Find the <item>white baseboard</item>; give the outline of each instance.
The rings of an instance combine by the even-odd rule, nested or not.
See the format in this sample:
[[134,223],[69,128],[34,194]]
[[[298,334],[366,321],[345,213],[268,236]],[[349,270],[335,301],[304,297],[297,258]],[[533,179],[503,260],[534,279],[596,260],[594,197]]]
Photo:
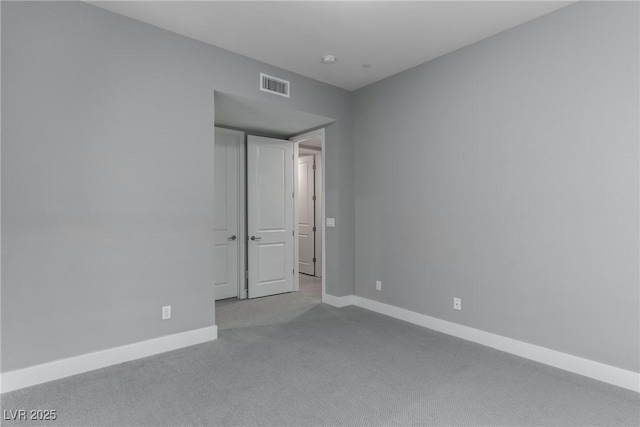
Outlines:
[[534,361],[637,392],[640,392],[640,374],[635,372],[626,370],[561,352],[498,335],[440,319],[361,297],[353,296],[353,305],[450,335],[490,347]]
[[322,296],[322,302],[339,308],[351,305],[353,305],[353,301],[354,297],[353,295],[349,295],[341,297],[337,297],[329,294],[324,293]]
[[22,388],[47,382],[109,366],[118,364],[193,345],[217,339],[217,325],[148,340],[118,347],[68,358],[17,370],[5,372],[0,375],[0,392],[4,393]]

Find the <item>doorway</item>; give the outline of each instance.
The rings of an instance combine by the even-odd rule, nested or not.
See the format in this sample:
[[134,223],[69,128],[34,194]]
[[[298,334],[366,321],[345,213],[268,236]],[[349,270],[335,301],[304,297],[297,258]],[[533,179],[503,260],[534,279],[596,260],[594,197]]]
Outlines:
[[320,130],[301,135],[295,138],[298,148],[297,176],[298,210],[298,253],[299,287],[300,292],[322,301],[322,273],[323,257],[322,248],[323,234],[322,207],[323,203],[322,190],[323,175],[322,170],[322,152],[323,130]]
[[[231,173],[233,168],[227,167],[232,156],[224,152],[228,160],[216,159],[216,216],[233,214],[223,206],[226,200],[238,206],[236,231],[229,222],[216,219],[216,231],[223,231],[216,239],[216,254],[221,257],[215,261],[216,291],[216,324],[222,330],[249,324],[257,325],[275,323],[294,313],[302,313],[319,304],[325,293],[324,278],[324,228],[317,227],[324,217],[324,204],[318,203],[315,214],[316,229],[314,254],[316,259],[314,276],[305,276],[300,280],[299,266],[297,158],[316,140],[317,168],[324,163],[325,126],[334,126],[334,119],[288,109],[264,102],[244,98],[215,91],[215,141],[219,140],[218,131],[236,134],[240,175],[237,179],[219,176],[224,172]],[[293,189],[279,192],[280,196],[271,195],[260,198],[249,193],[263,193],[261,189],[274,192],[274,185],[267,180],[286,181],[286,169],[281,174],[276,164],[278,159],[288,159],[293,178]],[[318,174],[314,179],[317,185],[316,198],[324,200],[324,175]],[[232,275],[237,277],[237,295],[222,293],[223,285],[228,287]],[[310,277],[318,283],[314,297],[306,293],[308,283],[303,279]],[[234,181],[238,181],[237,202],[229,195]],[[231,262],[230,251],[237,251],[238,257],[237,269]],[[251,155],[251,139],[258,151],[257,156]],[[225,199],[217,196],[223,187],[228,193]],[[286,144],[293,148],[293,156],[288,158]],[[258,173],[252,178],[249,168]],[[220,157],[220,149],[216,146],[216,156]],[[285,254],[292,248],[291,256]],[[222,228],[229,224],[231,229]]]
[[[247,135],[241,131],[216,127],[216,196],[215,252],[216,256],[216,300],[235,298],[255,298],[300,290],[300,269],[304,268],[302,291],[321,300],[323,292],[322,284],[324,227],[322,227],[323,203],[322,147],[324,143],[324,128],[288,139],[284,139]],[[300,159],[311,161],[301,164]]]

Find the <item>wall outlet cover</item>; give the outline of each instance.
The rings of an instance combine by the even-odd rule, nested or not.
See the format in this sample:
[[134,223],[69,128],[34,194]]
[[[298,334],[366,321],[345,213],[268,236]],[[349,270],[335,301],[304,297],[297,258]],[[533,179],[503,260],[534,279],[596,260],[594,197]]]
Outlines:
[[166,320],[171,319],[171,306],[163,306],[162,309],[162,320]]
[[454,304],[453,308],[456,310],[461,310],[461,298],[458,298],[454,297]]
[[326,218],[326,223],[327,227],[335,227],[335,218]]
[[381,282],[382,281],[378,280],[376,282],[376,290],[381,291]]

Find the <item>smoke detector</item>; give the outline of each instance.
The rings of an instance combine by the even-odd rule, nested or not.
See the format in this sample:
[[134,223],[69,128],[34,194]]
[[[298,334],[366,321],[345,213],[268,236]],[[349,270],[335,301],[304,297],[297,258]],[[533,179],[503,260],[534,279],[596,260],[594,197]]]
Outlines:
[[336,57],[333,55],[326,55],[322,57],[322,61],[323,63],[328,65],[333,64],[336,62]]

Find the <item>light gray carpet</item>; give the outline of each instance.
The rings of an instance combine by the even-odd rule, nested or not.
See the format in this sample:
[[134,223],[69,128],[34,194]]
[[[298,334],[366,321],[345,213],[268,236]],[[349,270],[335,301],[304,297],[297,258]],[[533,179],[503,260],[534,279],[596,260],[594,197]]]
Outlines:
[[248,300],[240,300],[236,298],[216,302],[216,320],[219,330],[282,323],[292,321],[322,302],[301,292],[296,292]]
[[272,324],[233,327],[233,322],[218,319],[228,327],[221,330],[217,341],[103,369],[2,395],[2,409],[57,409],[59,416],[55,422],[34,422],[30,425],[124,426],[195,425],[262,425],[266,426],[393,425],[504,425],[628,426],[640,424],[640,403],[638,394],[542,365],[354,307],[338,308],[302,300],[298,317],[291,318],[291,298],[284,295],[267,302],[276,306],[279,300],[289,314],[283,317],[271,315]]
[[314,298],[321,300],[321,291],[322,289],[321,278],[299,273],[299,292]]

